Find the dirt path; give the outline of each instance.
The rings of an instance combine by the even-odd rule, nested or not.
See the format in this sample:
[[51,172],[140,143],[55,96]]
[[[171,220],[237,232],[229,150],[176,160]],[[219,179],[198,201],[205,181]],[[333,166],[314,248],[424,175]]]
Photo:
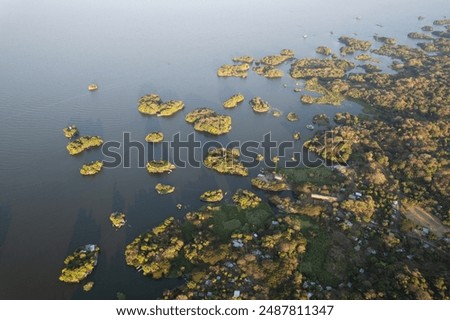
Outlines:
[[417,206],[410,206],[412,207],[402,206],[402,213],[409,219],[420,226],[429,228],[431,232],[435,234],[436,236],[440,238],[444,237],[446,233],[450,232],[450,228],[443,225],[439,219],[433,215],[429,213],[422,208]]

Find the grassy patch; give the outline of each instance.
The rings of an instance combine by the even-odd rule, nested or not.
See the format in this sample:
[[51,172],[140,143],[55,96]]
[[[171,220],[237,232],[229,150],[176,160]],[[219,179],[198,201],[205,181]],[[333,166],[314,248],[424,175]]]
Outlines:
[[255,232],[264,227],[269,223],[270,218],[273,214],[271,207],[262,202],[259,206],[253,209],[241,210],[236,206],[232,205],[225,205],[221,206],[220,210],[213,213],[212,221],[214,233],[220,240],[224,241],[228,239],[232,233],[244,233]]
[[311,218],[301,216],[299,217],[302,227],[302,232],[307,239],[307,243],[306,252],[303,257],[299,268],[300,272],[306,276],[311,280],[318,281],[322,284],[336,286],[339,282],[338,278],[327,270],[327,264],[330,263],[327,258],[330,245],[330,239],[327,233],[321,228]]
[[300,184],[308,182],[317,185],[332,185],[343,180],[343,177],[338,174],[338,173],[327,167],[323,167],[311,168],[302,168],[282,169],[279,171],[286,176],[289,182],[296,184]]

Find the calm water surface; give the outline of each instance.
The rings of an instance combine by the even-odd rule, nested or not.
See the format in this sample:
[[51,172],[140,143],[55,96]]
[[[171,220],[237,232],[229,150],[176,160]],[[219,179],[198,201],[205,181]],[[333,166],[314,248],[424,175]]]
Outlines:
[[[229,192],[227,201],[234,190],[240,187],[250,188],[250,179],[218,175],[207,169],[178,168],[171,175],[155,177],[136,167],[135,156],[132,169],[105,170],[94,178],[83,178],[78,171],[82,163],[101,158],[101,150],[86,152],[76,157],[69,156],[65,148],[67,142],[60,129],[75,122],[83,134],[99,134],[106,140],[120,140],[123,132],[130,132],[132,139],[142,141],[148,131],[161,130],[169,137],[178,131],[185,135],[194,130],[184,120],[185,113],[197,107],[210,107],[233,116],[233,130],[216,140],[222,142],[253,139],[258,141],[269,131],[276,140],[290,139],[294,130],[300,130],[304,141],[313,134],[304,128],[315,113],[326,113],[330,116],[343,111],[361,113],[361,106],[348,102],[339,108],[328,106],[301,106],[298,93],[292,92],[296,81],[287,76],[278,80],[267,80],[250,72],[248,79],[220,79],[216,77],[216,68],[236,55],[248,54],[257,58],[288,48],[293,49],[298,57],[316,56],[314,49],[319,45],[327,45],[337,52],[339,48],[338,36],[357,33],[360,38],[370,39],[376,33],[397,38],[400,43],[413,44],[405,35],[449,13],[448,1],[370,1],[337,2],[333,1],[211,1],[203,0],[181,1],[83,1],[64,3],[54,0],[34,1],[0,0],[0,299],[48,299],[91,298],[114,299],[117,291],[124,292],[128,298],[158,298],[165,289],[178,285],[180,280],[151,281],[125,265],[123,254],[126,244],[139,234],[170,216],[182,217],[187,211],[201,206],[198,196],[207,189],[220,187]],[[102,249],[97,269],[90,278],[96,285],[90,293],[82,293],[81,286],[59,283],[58,278],[64,257],[79,246],[97,242]],[[182,99],[186,109],[169,119],[144,117],[136,111],[138,97],[153,92],[165,99]],[[236,92],[241,92],[248,98],[260,96],[285,113],[279,118],[268,115],[255,115],[246,102],[234,110],[223,110],[221,102]],[[112,228],[108,219],[109,213],[120,209],[127,213],[129,225],[117,232]],[[177,189],[172,196],[158,196],[153,188],[157,182],[174,184]],[[288,111],[295,111],[301,118],[299,122],[290,123],[284,118]],[[87,92],[86,85],[94,80],[101,88],[96,92]],[[175,207],[178,202],[188,206],[179,212]],[[202,134],[195,134],[202,142],[210,139]],[[419,15],[427,17],[423,22],[416,19]]]

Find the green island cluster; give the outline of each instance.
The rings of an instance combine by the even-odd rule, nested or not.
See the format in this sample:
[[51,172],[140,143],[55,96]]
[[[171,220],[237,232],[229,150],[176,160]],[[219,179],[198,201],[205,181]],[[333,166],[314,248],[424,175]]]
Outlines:
[[[216,71],[219,77],[229,76],[246,78],[252,64],[254,72],[264,75],[278,65],[290,61],[290,77],[306,81],[304,89],[315,93],[299,97],[302,103],[340,105],[347,99],[364,105],[366,114],[354,115],[348,112],[337,112],[333,119],[320,112],[311,119],[314,124],[326,126],[328,132],[318,130],[303,146],[327,162],[328,166],[283,168],[281,157],[274,155],[275,171],[265,171],[250,180],[253,191],[239,188],[228,200],[222,189],[203,192],[199,199],[211,203],[194,211],[190,210],[182,219],[168,218],[155,228],[138,236],[125,248],[125,263],[153,279],[181,277],[186,281],[181,285],[162,294],[164,299],[449,299],[448,255],[450,232],[450,148],[450,75],[448,71],[450,48],[449,19],[443,19],[421,29],[429,34],[414,32],[409,34],[410,41],[417,41],[417,47],[397,44],[397,39],[376,35],[374,42],[343,36],[338,39],[343,45],[340,59],[326,46],[318,47],[316,51],[322,58],[293,59],[294,53],[289,50],[257,60],[247,56],[232,58],[234,65],[223,65]],[[92,272],[97,259],[98,246],[80,248],[65,260],[61,281],[80,282]],[[240,162],[240,152],[236,149],[217,149],[210,149],[203,161],[204,166],[220,173],[248,176],[250,171]],[[188,113],[184,119],[195,126],[203,118],[202,127],[212,126],[211,134],[222,134],[222,128],[203,119],[219,117],[211,108],[201,108]],[[170,172],[176,167],[166,160],[148,162],[147,169],[150,173]],[[255,112],[268,112],[272,107],[257,96],[249,101]],[[161,113],[159,97],[146,96],[145,108],[154,109],[153,114]],[[383,72],[377,65],[378,57],[390,58],[392,72]],[[223,107],[232,108],[245,99],[233,96]],[[299,120],[294,112],[287,115],[289,121]],[[162,191],[171,186],[159,184]]]

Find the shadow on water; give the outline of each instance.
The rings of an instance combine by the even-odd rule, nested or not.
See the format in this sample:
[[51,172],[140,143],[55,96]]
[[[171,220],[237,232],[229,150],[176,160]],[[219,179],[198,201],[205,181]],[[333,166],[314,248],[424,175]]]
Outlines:
[[8,231],[12,216],[10,207],[6,205],[0,205],[0,247],[1,247],[6,239],[6,236]]
[[96,244],[100,241],[101,231],[100,227],[97,223],[94,218],[91,210],[87,211],[86,209],[80,208],[76,221],[74,225],[74,231],[71,239],[69,243],[68,254],[72,253],[75,249],[86,244]]
[[113,191],[112,208],[112,212],[121,211],[123,211],[125,207],[125,200],[117,188],[117,183],[114,183]]

